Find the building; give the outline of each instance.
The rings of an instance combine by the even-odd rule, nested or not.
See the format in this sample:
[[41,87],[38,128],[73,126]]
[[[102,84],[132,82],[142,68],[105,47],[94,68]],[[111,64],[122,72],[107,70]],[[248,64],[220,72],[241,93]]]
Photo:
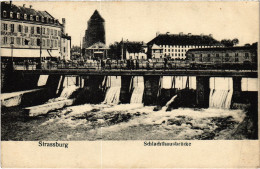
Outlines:
[[[64,24],[62,24],[50,14],[46,11],[39,11],[32,8],[32,6],[28,7],[24,6],[18,6],[8,2],[1,2],[1,55],[2,61],[12,58],[15,61],[22,61],[25,59],[29,59],[33,61],[39,60],[41,58],[42,60],[47,59],[65,59],[61,57],[69,58],[69,48],[70,46],[65,43],[62,43],[62,39],[64,39],[65,19],[63,19]],[[65,37],[68,39],[68,36]]]
[[256,44],[246,46],[234,47],[227,47],[213,48],[209,48],[191,49],[187,51],[187,59],[188,59],[190,63],[212,63],[216,64],[229,63],[236,63],[241,64],[250,63],[257,64],[257,44],[255,43]]
[[88,55],[90,59],[95,59],[95,60],[99,59],[103,59],[107,58],[107,54],[109,49],[109,47],[107,47],[104,43],[100,42],[96,42],[98,43],[95,43],[89,47],[85,49],[85,50]]
[[133,41],[123,41],[123,39],[120,43],[121,47],[121,58],[124,59],[128,60],[131,59],[139,59],[146,60],[147,58],[147,44],[143,42]]
[[[167,33],[165,34],[161,34],[157,33],[157,36],[149,42],[147,43],[148,45],[148,58],[152,58],[159,57],[161,58],[166,57],[173,59],[185,59],[186,57],[186,53],[189,49],[200,48],[219,47],[223,46],[220,42],[214,39],[211,34],[209,35],[202,35],[204,34],[198,35],[192,35],[191,33],[187,34],[183,34],[182,32],[178,34],[171,34]],[[160,55],[158,51],[154,54],[152,48],[154,44],[162,48]]]
[[[93,56],[93,50],[89,50],[88,48],[92,48],[91,46],[97,43],[101,44],[102,42],[102,46],[106,46],[105,31],[105,21],[101,16],[97,10],[95,10],[93,14],[90,18],[88,22],[88,26],[86,32],[85,30],[85,35],[83,38],[83,47],[85,54],[84,52],[85,57],[89,58],[89,57]],[[104,54],[100,54],[100,51],[100,50],[95,52],[99,53],[98,55],[106,55]]]

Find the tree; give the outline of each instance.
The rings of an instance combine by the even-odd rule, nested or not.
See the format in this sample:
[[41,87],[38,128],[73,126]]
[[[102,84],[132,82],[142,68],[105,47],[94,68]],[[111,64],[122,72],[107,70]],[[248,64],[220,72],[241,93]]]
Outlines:
[[221,44],[222,44],[226,47],[233,47],[233,46],[238,44],[239,42],[240,41],[236,38],[232,39],[234,40],[229,39],[225,39],[221,40]]

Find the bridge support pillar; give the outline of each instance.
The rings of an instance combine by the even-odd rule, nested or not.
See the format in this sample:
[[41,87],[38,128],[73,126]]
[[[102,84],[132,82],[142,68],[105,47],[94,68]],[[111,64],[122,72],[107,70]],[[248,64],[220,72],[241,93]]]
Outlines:
[[159,84],[160,76],[144,76],[144,105],[152,105],[156,104],[158,91],[159,89]]
[[198,106],[198,107],[207,108],[209,105],[209,95],[210,91],[209,84],[209,77],[199,76],[197,76],[196,79],[197,92],[196,97],[196,102]]
[[[104,96],[105,94],[102,87],[102,83],[104,79],[104,76],[98,75],[99,76],[94,75],[96,76],[87,76],[83,77],[84,79],[84,87],[85,89],[83,94],[82,95],[82,99],[84,99],[84,102],[87,103],[99,103],[103,101],[104,100]],[[86,96],[83,96],[84,95]]]
[[120,97],[120,101],[123,103],[130,103],[131,96],[132,92],[130,88],[131,78],[132,80],[133,76],[121,76],[121,86]]
[[241,95],[241,90],[242,92],[241,85],[242,77],[233,77],[233,99],[235,102],[240,100],[239,99]]
[[49,76],[46,83],[46,87],[48,90],[48,94],[49,92],[50,97],[56,97],[56,94],[58,87],[61,76],[62,75],[49,75]]

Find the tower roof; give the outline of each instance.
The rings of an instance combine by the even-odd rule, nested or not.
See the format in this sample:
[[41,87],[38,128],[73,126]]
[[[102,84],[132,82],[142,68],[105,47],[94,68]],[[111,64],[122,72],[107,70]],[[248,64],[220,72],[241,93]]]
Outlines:
[[90,20],[93,20],[103,22],[105,21],[101,16],[97,10],[95,10],[93,14],[90,18]]

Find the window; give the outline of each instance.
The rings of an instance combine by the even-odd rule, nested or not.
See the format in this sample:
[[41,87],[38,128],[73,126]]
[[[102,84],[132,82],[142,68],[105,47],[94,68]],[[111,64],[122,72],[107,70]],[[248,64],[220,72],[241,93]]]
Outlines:
[[54,35],[57,36],[57,30],[54,30]]
[[31,34],[34,34],[34,27],[32,25],[31,30]]
[[42,34],[45,34],[45,28],[42,29]]
[[17,19],[20,19],[20,13],[17,13]]
[[39,16],[36,16],[36,21],[39,21]]
[[33,15],[30,15],[30,20],[33,21]]
[[37,46],[40,46],[41,44],[41,43],[40,39],[37,39]]
[[24,19],[27,20],[27,14],[24,14]]
[[235,53],[235,57],[238,57],[238,53]]
[[28,33],[28,26],[25,26],[25,33]]
[[58,43],[58,47],[60,47],[60,40]]
[[166,53],[166,48],[165,51]]
[[237,57],[235,57],[235,62],[239,62],[239,58]]
[[200,56],[199,61],[202,62],[202,54],[200,54]]
[[58,35],[61,36],[61,31],[58,31]]
[[18,25],[18,32],[22,32],[22,25]]
[[8,29],[8,25],[7,24],[3,24],[3,30],[7,31]]
[[44,17],[41,17],[41,21],[44,22]]
[[8,43],[8,39],[9,38],[5,37],[3,39],[3,44],[7,44]]
[[19,37],[16,38],[17,44],[17,45],[21,45],[21,38]]
[[219,54],[216,54],[216,57],[219,58]]
[[49,35],[49,28],[47,28],[47,35]]
[[26,46],[27,45],[29,44],[29,40],[25,39],[24,41]]
[[45,46],[45,40],[43,38],[42,42],[42,45]]
[[53,29],[51,29],[51,35],[53,35]]
[[180,52],[180,49],[177,51]]
[[249,59],[249,53],[245,53],[245,59]]
[[175,49],[175,52],[177,52],[177,49]]
[[10,12],[10,18],[13,18],[13,12]]
[[11,32],[14,32],[14,24],[11,24]]
[[226,53],[225,58],[225,62],[228,62],[229,60],[229,55],[230,54]]
[[208,56],[207,61],[210,62],[212,60],[210,59],[211,55],[210,54],[206,55]]
[[196,55],[192,54],[192,61],[195,61],[195,56]]
[[37,31],[37,34],[40,34],[40,27],[36,27]]
[[170,49],[168,49],[168,52],[170,52]]
[[57,40],[55,40],[55,47],[57,47]]
[[172,49],[172,52],[174,52],[174,49]]
[[50,41],[51,40],[47,39],[47,46],[50,46]]
[[11,37],[10,42],[10,44],[14,44],[14,37]]
[[64,54],[66,52],[66,48],[64,46]]
[[3,11],[3,17],[7,17],[6,12],[7,11]]
[[32,37],[31,42],[31,46],[34,46],[34,39]]

